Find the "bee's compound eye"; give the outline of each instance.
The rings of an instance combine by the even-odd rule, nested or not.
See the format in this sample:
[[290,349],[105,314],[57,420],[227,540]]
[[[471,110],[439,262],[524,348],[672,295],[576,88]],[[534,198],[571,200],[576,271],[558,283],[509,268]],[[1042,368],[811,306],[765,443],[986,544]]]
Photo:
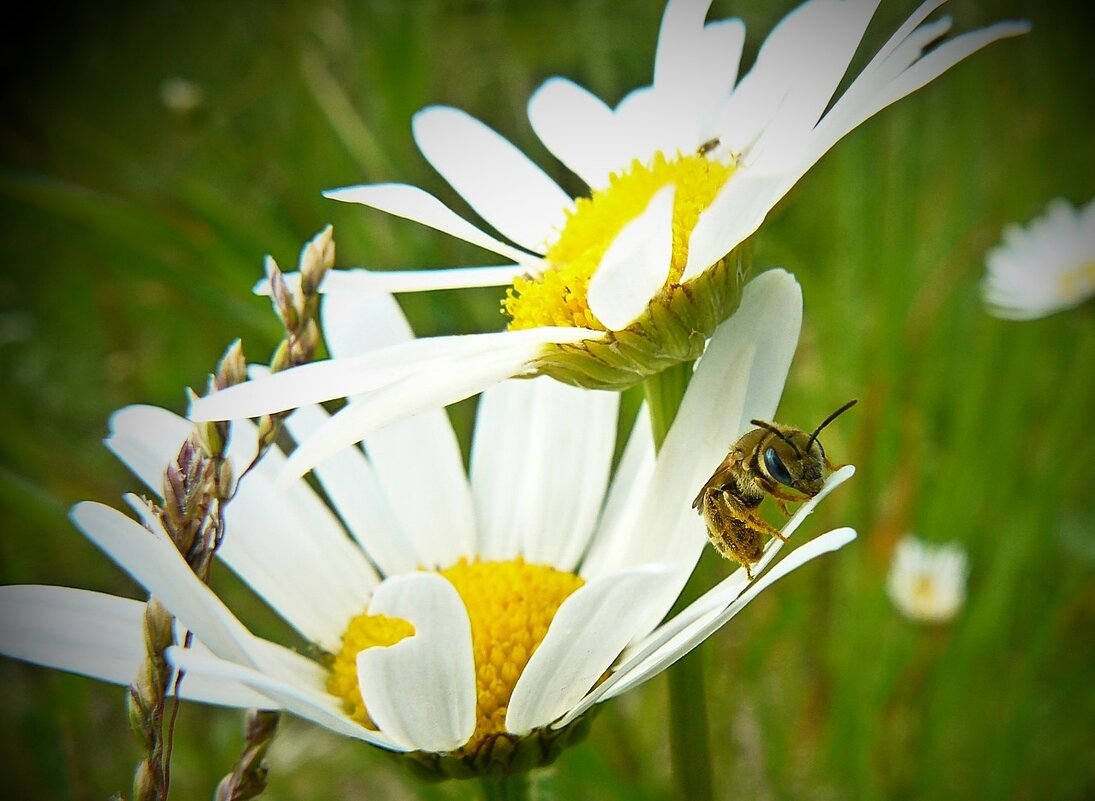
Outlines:
[[765,466],[772,477],[782,484],[792,486],[793,480],[784,464],[772,446],[765,449],[764,456]]

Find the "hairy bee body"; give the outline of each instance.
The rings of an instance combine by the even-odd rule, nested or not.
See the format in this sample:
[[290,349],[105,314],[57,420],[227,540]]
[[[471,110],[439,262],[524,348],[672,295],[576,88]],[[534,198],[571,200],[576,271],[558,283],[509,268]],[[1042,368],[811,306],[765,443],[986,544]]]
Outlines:
[[765,497],[773,497],[784,513],[788,513],[786,502],[799,502],[814,496],[820,491],[826,478],[836,468],[828,459],[817,436],[823,428],[856,402],[852,400],[833,413],[811,433],[790,426],[758,420],[750,421],[757,427],[747,432],[733,445],[725,458],[696,496],[693,506],[705,521],[709,538],[720,554],[741,564],[752,580],[751,566],[761,559],[766,537],[784,538],[780,532],[761,517],[759,507]]

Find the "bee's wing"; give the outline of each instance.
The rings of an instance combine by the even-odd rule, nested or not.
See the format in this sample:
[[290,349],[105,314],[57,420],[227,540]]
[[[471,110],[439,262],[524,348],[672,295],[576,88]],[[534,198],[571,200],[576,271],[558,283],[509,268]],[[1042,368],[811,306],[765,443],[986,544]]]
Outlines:
[[735,449],[730,452],[700,490],[692,505],[693,510],[701,511],[703,499],[707,491],[720,489],[733,481],[734,474],[741,460],[741,453]]

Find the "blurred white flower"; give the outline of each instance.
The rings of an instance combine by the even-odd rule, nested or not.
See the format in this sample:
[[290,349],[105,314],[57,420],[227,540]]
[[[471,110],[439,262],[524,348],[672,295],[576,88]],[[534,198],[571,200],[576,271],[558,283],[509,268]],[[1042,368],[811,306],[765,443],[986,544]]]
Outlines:
[[788,14],[766,37],[749,72],[740,75],[746,28],[741,19],[706,20],[711,0],[669,0],[662,19],[650,85],[637,87],[613,107],[569,79],[551,77],[531,96],[527,111],[532,128],[549,151],[590,188],[575,200],[535,163],[502,136],[462,110],[434,105],[415,114],[412,133],[424,157],[499,237],[466,219],[421,188],[396,182],[333,189],[327,196],[412,220],[495,253],[508,263],[494,266],[402,271],[336,270],[326,275],[321,292],[408,292],[459,287],[511,285],[503,305],[511,320],[508,331],[425,340],[384,357],[330,362],[277,374],[200,399],[191,407],[192,420],[250,417],[367,392],[292,456],[290,472],[299,475],[335,451],[399,417],[463,399],[506,377],[542,374],[594,389],[624,389],[673,364],[695,360],[715,328],[737,305],[744,273],[732,251],[759,227],[772,208],[837,141],[882,109],[917,90],[987,44],[1028,31],[1027,22],[1003,22],[950,38],[951,18],[927,19],[944,1],[927,0],[836,95],[880,0],[809,0]]
[[196,83],[187,79],[175,76],[163,80],[160,86],[160,96],[163,106],[170,111],[180,115],[190,114],[203,105],[205,100],[205,92],[203,87]]
[[986,259],[987,271],[983,281],[982,294],[990,313],[1006,319],[1034,319],[1078,305],[1095,294],[1095,198],[1082,208],[1074,207],[1062,198],[1048,204],[1045,214],[1033,220],[1025,227],[1013,223],[1004,229],[1002,243],[988,252]]
[[[142,499],[127,498],[142,523],[100,503],[81,503],[72,510],[75,523],[195,634],[194,648],[170,647],[170,663],[183,670],[182,695],[212,703],[286,710],[342,735],[413,756],[442,775],[467,775],[548,761],[562,749],[588,709],[655,676],[720,628],[763,589],[804,562],[848,543],[856,534],[846,527],[820,535],[771,566],[782,543],[772,539],[751,583],[740,568],[673,617],[665,619],[707,544],[703,521],[689,506],[696,489],[753,418],[773,416],[798,338],[802,300],[798,284],[787,273],[772,270],[751,283],[738,314],[715,331],[662,447],[655,456],[648,416],[641,410],[619,465],[612,476],[619,394],[577,389],[545,377],[499,383],[481,396],[468,470],[444,409],[432,410],[387,427],[316,468],[327,502],[302,479],[277,487],[285,456],[275,447],[241,482],[226,510],[226,535],[217,556],[325,657],[316,661],[251,633],[189,568]],[[0,653],[126,685],[143,659],[141,602],[66,587],[12,586],[0,588]],[[153,491],[193,425],[165,410],[147,406],[125,408],[114,416],[108,445]],[[328,346],[343,356],[413,337],[390,295],[328,295],[323,310]],[[248,464],[256,447],[256,426],[247,421],[233,424],[228,455],[235,465]],[[298,441],[323,424],[328,416],[321,406],[302,406],[285,423]],[[850,465],[833,474],[820,494],[803,505],[782,530],[790,536],[825,494],[855,472]]]
[[967,555],[957,543],[937,545],[919,539],[912,535],[906,535],[897,543],[887,582],[887,590],[892,601],[900,612],[913,621],[939,623],[949,621],[961,609],[966,597]]

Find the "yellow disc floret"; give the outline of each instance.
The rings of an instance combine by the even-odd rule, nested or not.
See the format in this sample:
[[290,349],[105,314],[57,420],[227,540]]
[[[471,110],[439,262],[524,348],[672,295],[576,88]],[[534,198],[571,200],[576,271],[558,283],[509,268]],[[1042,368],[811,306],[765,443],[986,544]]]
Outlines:
[[477,688],[476,730],[468,747],[472,748],[485,737],[504,731],[506,711],[515,685],[531,657],[542,641],[561,603],[584,582],[580,577],[543,565],[526,564],[520,557],[512,561],[472,562],[463,559],[441,572],[453,585],[464,600],[471,624]]
[[[476,729],[465,750],[474,751],[484,740],[505,730],[505,716],[514,687],[531,657],[542,641],[559,607],[566,598],[584,583],[578,576],[543,565],[528,564],[519,557],[512,561],[470,561],[463,559],[440,572],[455,588],[465,603],[470,622],[476,677]],[[370,728],[376,728],[368,715],[366,703],[362,697],[357,674],[357,654],[368,648],[393,645],[414,632],[413,626],[406,620],[378,615],[361,614],[353,619],[343,639],[342,648],[335,658],[327,685],[330,692],[344,699],[352,717]]]
[[697,154],[669,160],[659,152],[650,163],[633,162],[627,171],[611,176],[607,187],[593,192],[590,198],[578,198],[559,237],[546,253],[547,270],[537,278],[517,278],[502,303],[504,313],[511,317],[510,330],[547,326],[572,326],[606,330],[589,309],[586,298],[589,281],[611,243],[624,227],[644,211],[655,194],[670,183],[676,186],[673,215],[673,253],[666,287],[678,284],[686,263],[688,241],[702,211],[706,209],[734,170],[733,166]]

